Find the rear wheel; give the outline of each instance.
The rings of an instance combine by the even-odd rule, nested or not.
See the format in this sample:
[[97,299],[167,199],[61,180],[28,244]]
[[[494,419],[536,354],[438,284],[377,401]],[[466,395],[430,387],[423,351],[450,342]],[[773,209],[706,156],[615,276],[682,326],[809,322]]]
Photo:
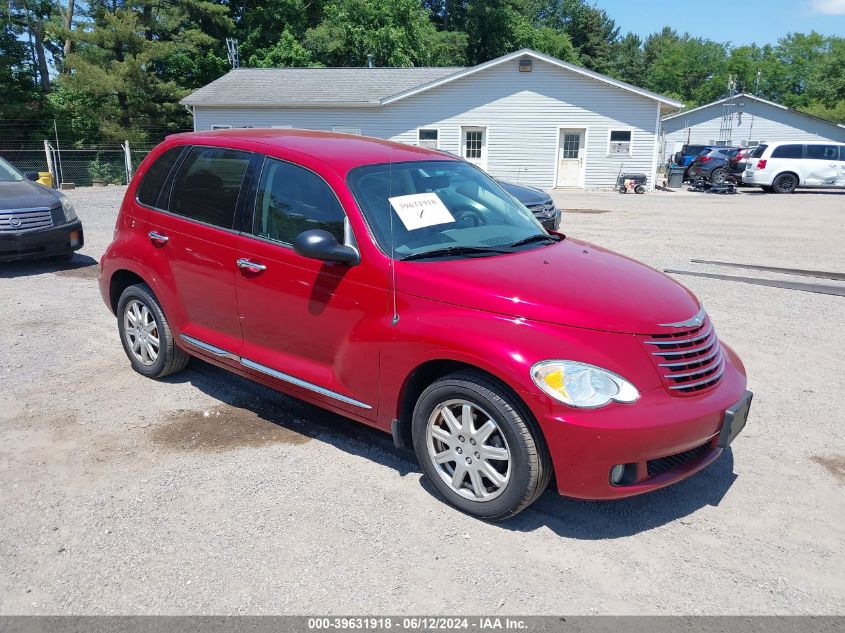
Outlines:
[[710,180],[713,184],[720,185],[724,183],[726,178],[726,173],[725,169],[721,168],[717,168],[711,173]]
[[188,363],[190,356],[176,346],[167,320],[156,298],[147,284],[135,284],[125,289],[119,299],[117,310],[119,332],[125,352],[134,370],[149,378],[159,378],[181,371]]
[[464,512],[485,520],[502,520],[513,516],[533,503],[547,487],[551,472],[550,460],[543,438],[525,407],[500,384],[477,372],[456,372],[433,382],[421,395],[414,410],[412,428],[416,455],[428,479],[446,501]]
[[777,193],[790,193],[794,192],[798,185],[798,178],[794,174],[788,173],[778,175],[773,182],[773,190]]

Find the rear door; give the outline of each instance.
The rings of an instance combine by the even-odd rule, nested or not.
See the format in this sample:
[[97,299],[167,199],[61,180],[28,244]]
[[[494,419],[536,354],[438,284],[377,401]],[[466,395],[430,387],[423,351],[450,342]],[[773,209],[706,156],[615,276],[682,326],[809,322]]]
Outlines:
[[300,256],[291,248],[295,237],[305,230],[320,229],[330,232],[342,243],[356,245],[343,209],[331,186],[319,175],[303,166],[272,158],[265,158],[255,193],[254,212],[243,228],[238,256],[244,262],[237,274],[238,305],[244,340],[242,357],[247,372],[277,382],[278,386],[329,406],[349,411],[365,418],[374,419],[378,400],[379,364],[379,337],[374,334],[382,327],[387,305],[386,283],[383,287],[373,286],[365,271],[366,267],[323,262]]
[[806,144],[806,154],[804,160],[805,184],[812,186],[835,186],[840,175],[841,165],[839,158],[839,147],[834,144]]
[[242,343],[235,293],[235,283],[238,235],[234,228],[234,217],[252,155],[248,152],[216,147],[195,147],[186,150],[167,189],[159,199],[159,208],[149,213],[148,236],[153,249],[146,261],[152,264],[159,278],[158,283],[166,295],[161,298],[168,312],[168,316],[182,343],[231,365],[238,365],[237,359]]

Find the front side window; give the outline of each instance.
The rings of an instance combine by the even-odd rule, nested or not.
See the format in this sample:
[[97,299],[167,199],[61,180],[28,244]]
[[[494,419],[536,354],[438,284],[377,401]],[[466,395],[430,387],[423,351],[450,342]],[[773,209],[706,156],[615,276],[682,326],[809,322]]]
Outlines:
[[609,148],[609,154],[611,155],[630,154],[631,150],[632,131],[623,131],[610,131]]
[[774,158],[785,158],[798,159],[802,158],[803,146],[795,144],[796,145],[782,145],[775,148],[772,152],[771,157]]
[[817,160],[838,161],[839,155],[839,147],[835,145],[825,145],[815,144],[813,145],[807,145],[807,158]]
[[344,243],[344,213],[338,199],[327,183],[311,171],[284,161],[268,158],[265,162],[259,184],[253,221],[253,234],[262,237],[290,245],[301,232],[312,229],[323,229],[334,235],[340,243]]
[[166,151],[148,168],[138,189],[137,198],[140,203],[152,207],[163,208],[166,204],[166,198],[163,194],[163,189],[170,172],[184,149],[180,146]]
[[550,239],[533,215],[480,169],[461,161],[422,161],[416,162],[369,165],[352,170],[348,178],[349,185],[381,250],[399,259],[420,258],[437,253],[458,257],[468,257],[492,253],[511,252],[515,244],[528,238],[536,246]]
[[176,176],[171,194],[169,211],[176,214],[224,228],[231,228],[241,185],[252,155],[247,152],[215,147],[194,147],[182,163]]

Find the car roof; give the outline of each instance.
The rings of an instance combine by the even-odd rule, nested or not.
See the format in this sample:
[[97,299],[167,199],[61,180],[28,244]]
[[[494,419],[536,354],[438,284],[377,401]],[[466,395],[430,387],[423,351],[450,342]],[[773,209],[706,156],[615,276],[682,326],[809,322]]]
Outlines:
[[305,154],[321,161],[342,175],[356,167],[372,164],[433,160],[462,160],[458,157],[439,151],[371,137],[343,133],[296,129],[254,128],[237,128],[231,129],[185,133],[168,136],[168,142],[181,145],[188,144],[225,146],[234,149],[251,150],[282,157],[291,153]]

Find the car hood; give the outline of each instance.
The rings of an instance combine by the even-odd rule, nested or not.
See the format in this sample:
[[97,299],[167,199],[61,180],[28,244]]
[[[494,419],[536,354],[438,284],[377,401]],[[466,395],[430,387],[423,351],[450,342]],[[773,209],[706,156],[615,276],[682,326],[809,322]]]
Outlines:
[[0,209],[15,209],[35,207],[43,207],[52,208],[56,206],[60,198],[51,190],[30,181],[25,180],[18,182],[0,182]]
[[684,321],[694,316],[700,309],[700,303],[689,290],[660,272],[636,261],[597,246],[567,238],[555,244],[511,254],[440,261],[397,262],[397,290],[401,293],[480,310],[533,320],[610,332],[645,334],[660,331],[659,325]]
[[515,184],[505,181],[497,181],[499,185],[523,204],[526,205],[533,205],[542,203],[550,199],[550,195],[542,190],[527,186]]

